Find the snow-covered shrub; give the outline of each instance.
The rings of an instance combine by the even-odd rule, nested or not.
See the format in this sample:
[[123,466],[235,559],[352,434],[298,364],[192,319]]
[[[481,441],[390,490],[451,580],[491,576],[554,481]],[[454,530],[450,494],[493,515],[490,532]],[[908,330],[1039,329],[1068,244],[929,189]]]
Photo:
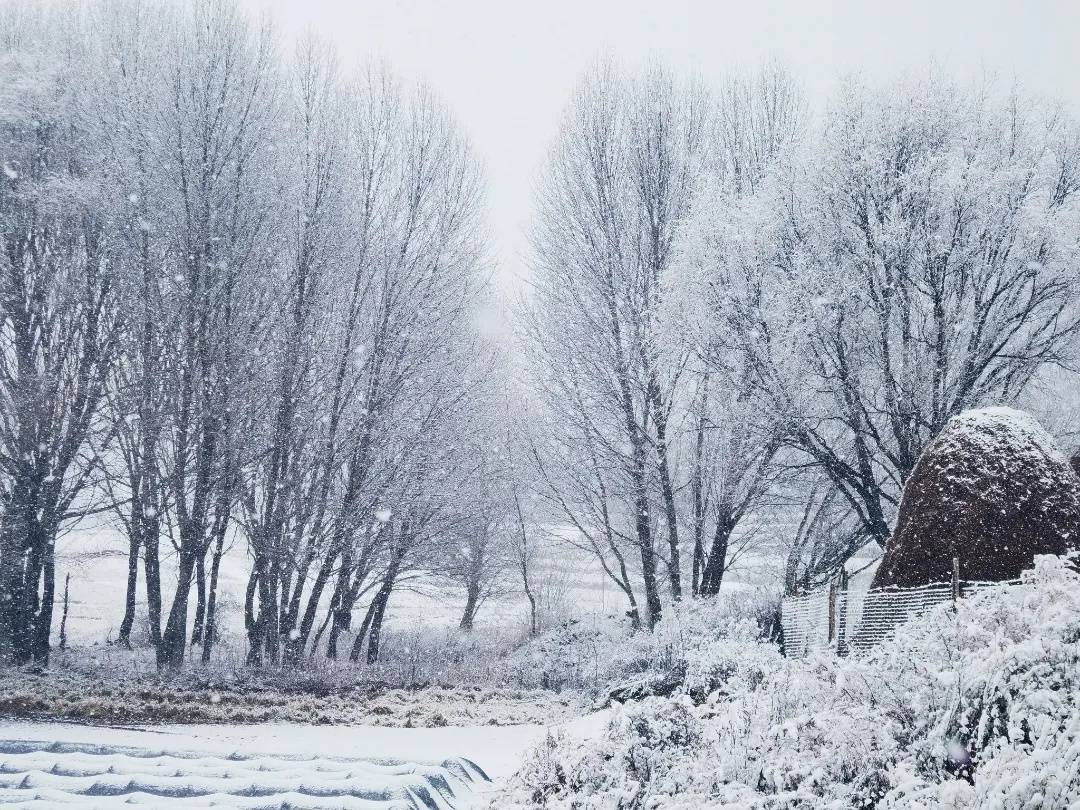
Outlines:
[[576,688],[604,695],[616,688],[631,693],[637,688],[645,694],[657,680],[667,684],[666,692],[692,690],[696,692],[709,691],[708,684],[716,678],[724,679],[734,641],[755,643],[770,632],[770,623],[777,612],[778,599],[772,595],[748,591],[738,591],[706,599],[689,599],[668,607],[652,632],[634,630],[627,616],[597,617],[566,621],[528,642],[508,657],[508,670],[519,684],[553,689]]
[[384,630],[378,663],[370,666],[352,667],[353,671],[364,671],[365,677],[405,687],[433,684],[442,685],[471,685],[514,684],[513,673],[506,667],[506,657],[521,641],[516,628],[507,628],[496,625],[481,625],[466,633],[455,626],[446,627],[430,626],[420,619],[411,623],[392,626]]
[[507,658],[507,665],[515,680],[523,685],[558,690],[569,688],[589,688],[608,680],[614,652],[630,642],[634,635],[629,618],[591,616],[587,618],[566,620],[524,644]]
[[939,653],[930,672],[913,670],[906,680],[924,698],[912,708],[933,707],[933,713],[917,717],[918,742],[912,747],[916,757],[896,767],[894,791],[884,806],[914,808],[942,800],[941,781],[953,773],[965,782],[952,788],[949,799],[957,806],[977,808],[1065,808],[1080,800],[1080,576],[1060,558],[1040,557],[1020,587],[1000,589],[962,603],[954,621],[935,632],[920,625],[903,631],[887,649],[890,658],[877,657],[883,666],[905,655],[918,655],[926,645]]
[[[682,691],[669,698],[651,698],[616,708],[605,732],[598,739],[552,738],[527,763],[494,806],[570,808],[978,808],[1071,808],[1080,798],[1080,577],[1061,558],[1043,557],[1020,585],[999,586],[925,614],[864,656],[841,660],[826,654],[802,660],[784,660],[772,644],[735,633],[690,650],[690,667]],[[695,682],[711,687],[702,700],[692,693]]]

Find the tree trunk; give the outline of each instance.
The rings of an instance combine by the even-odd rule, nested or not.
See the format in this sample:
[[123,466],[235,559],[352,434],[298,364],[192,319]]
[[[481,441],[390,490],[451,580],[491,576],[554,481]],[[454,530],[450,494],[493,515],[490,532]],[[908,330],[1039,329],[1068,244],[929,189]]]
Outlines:
[[534,594],[528,589],[526,589],[526,594],[530,607],[530,636],[537,636],[540,630],[539,624],[537,601]]
[[704,548],[704,540],[706,505],[703,462],[705,443],[706,413],[708,398],[708,388],[710,377],[707,372],[703,377],[697,398],[699,411],[697,418],[696,431],[693,455],[694,460],[691,478],[691,485],[694,537],[692,568],[692,594],[696,596],[700,593],[701,576],[705,561]]
[[130,635],[134,623],[136,608],[136,598],[140,543],[138,536],[138,531],[135,527],[133,517],[129,535],[129,546],[127,578],[125,600],[125,610],[116,642],[130,648]]
[[704,567],[703,527],[695,525],[695,532],[692,571],[692,595],[697,596],[701,594],[701,578]]
[[16,664],[25,664],[29,657],[28,630],[28,617],[32,614],[27,605],[28,596],[26,584],[29,553],[19,548],[19,554],[13,562],[12,583],[6,590],[9,595],[9,647],[10,651],[9,660]]
[[[648,627],[652,629],[661,618],[661,605],[656,575],[655,551],[652,538],[648,500],[645,480],[644,459],[640,458],[635,465],[635,487],[637,491],[635,499],[635,524],[641,562],[642,580],[646,603]],[[643,450],[635,449],[635,456],[643,455]]]
[[196,564],[195,575],[196,592],[197,602],[191,638],[191,645],[196,647],[202,640],[206,608],[206,590],[205,553],[198,555]]
[[475,617],[479,603],[479,587],[473,583],[469,583],[467,590],[467,599],[459,626],[461,630],[468,631],[472,630],[474,625]]
[[350,662],[355,662],[359,661],[361,650],[376,611],[377,603],[377,597],[369,605],[359,629],[354,638],[349,657]]
[[660,475],[661,491],[668,537],[669,555],[668,569],[670,590],[673,600],[680,600],[682,593],[680,548],[675,493],[668,460],[668,445],[666,435],[667,422],[663,404],[657,384],[653,381],[649,386],[649,398],[653,413],[653,420],[656,426],[656,450]]
[[366,663],[371,666],[378,662],[381,640],[381,630],[391,591],[387,590],[384,596],[377,601],[375,612],[372,619],[368,642],[366,657]]
[[324,619],[314,637],[312,641],[310,652],[310,657],[314,657],[316,653],[322,637],[331,621],[333,614],[336,609],[336,603],[332,600]]
[[244,609],[245,631],[250,635],[255,625],[254,602],[255,595],[258,585],[258,575],[257,568],[253,568],[248,580],[245,591]]
[[[318,606],[323,591],[331,575],[336,555],[329,555],[320,567],[312,586],[308,601],[295,638],[290,635],[285,647],[284,662],[289,665],[297,665],[301,659],[317,614]],[[295,625],[295,613],[298,609],[300,598],[300,586],[298,581],[294,597],[295,607],[293,615],[293,622]],[[317,646],[322,634],[320,630],[312,646],[313,651]]]
[[519,560],[524,592],[529,602],[530,608],[530,636],[535,636],[539,633],[537,601],[532,589],[529,569],[530,565],[530,559],[527,530],[518,492],[516,486],[512,490],[519,531],[521,535],[521,551]]
[[669,557],[668,569],[670,590],[673,601],[678,601],[682,595],[681,572],[681,562],[674,489],[672,485],[665,453],[665,457],[661,463],[661,479],[665,513],[665,520],[668,531]]
[[341,595],[330,611],[330,632],[328,637],[326,655],[327,659],[336,660],[338,653],[338,639],[342,631],[349,628],[351,624],[351,606],[346,607],[340,603],[345,595]]
[[731,534],[734,527],[732,519],[727,515],[718,515],[712,543],[707,561],[702,576],[700,588],[700,596],[714,596],[719,592],[726,569],[726,560]]
[[[54,605],[55,579],[55,558],[54,554],[55,532],[49,528],[37,540],[41,544],[40,559],[40,571],[42,582],[42,591],[34,619],[31,658],[38,664],[49,665],[51,625]],[[35,601],[37,597],[35,576],[34,591]]]
[[178,670],[183,663],[187,641],[187,620],[190,591],[196,564],[196,554],[181,550],[176,592],[161,641],[158,647],[157,661],[159,669]]
[[150,642],[158,649],[161,645],[161,619],[162,605],[160,581],[159,539],[156,528],[152,534],[144,533],[144,567]]
[[4,519],[5,553],[0,561],[3,571],[0,596],[6,603],[4,621],[0,629],[0,646],[6,650],[6,656],[0,663],[24,664],[31,659],[34,634],[34,618],[37,611],[37,589],[41,571],[35,522],[26,487],[16,480]]
[[220,531],[217,537],[211,563],[210,579],[207,598],[205,628],[202,643],[201,661],[204,665],[209,662],[213,645],[216,641],[217,628],[216,623],[216,598],[220,563],[223,553],[224,532]]
[[280,658],[280,644],[281,628],[279,623],[280,611],[279,597],[280,575],[280,561],[276,555],[271,561],[270,569],[266,581],[266,587],[262,588],[262,580],[259,588],[260,604],[259,621],[263,624],[262,639],[264,650],[264,659],[267,664],[278,665]]
[[[31,614],[30,659],[45,666],[49,665],[50,638],[53,627],[53,605],[56,589],[56,559],[55,554],[56,532],[51,524],[43,526],[39,523],[36,527],[34,540],[38,550],[35,555],[36,567],[33,571],[33,579],[28,583],[30,592],[33,598],[33,610]],[[38,589],[38,578],[41,578],[41,593],[39,598]]]
[[18,626],[18,612],[20,608],[20,591],[22,575],[17,560],[21,560],[23,552],[11,522],[10,514],[5,514],[0,529],[0,595],[0,636],[0,666],[15,660],[15,637]]
[[67,620],[69,612],[69,595],[70,573],[66,573],[65,578],[65,582],[59,640],[59,646],[61,650],[66,649],[67,642],[66,629]]
[[262,640],[261,636],[263,628],[255,609],[256,596],[260,588],[260,584],[262,565],[257,557],[250,574],[245,592],[244,610],[245,626],[248,637],[248,647],[247,664],[256,666],[262,664]]
[[355,600],[350,600],[349,575],[349,567],[351,563],[351,555],[346,553],[343,557],[339,574],[331,600],[330,614],[331,622],[327,645],[326,658],[333,660],[337,658],[338,646],[338,639],[342,631],[350,628],[351,624],[352,610],[355,604]]
[[[366,660],[368,664],[374,664],[378,658],[381,629],[386,607],[394,586],[403,554],[403,549],[395,549],[382,583],[371,604],[363,626],[355,638],[350,655],[350,661],[358,661],[363,643],[365,632],[368,636],[368,646]],[[366,628],[370,622],[370,631]]]
[[641,545],[642,574],[646,600],[646,606],[648,613],[648,629],[654,628],[661,616],[661,605],[656,577],[655,553],[651,546]]

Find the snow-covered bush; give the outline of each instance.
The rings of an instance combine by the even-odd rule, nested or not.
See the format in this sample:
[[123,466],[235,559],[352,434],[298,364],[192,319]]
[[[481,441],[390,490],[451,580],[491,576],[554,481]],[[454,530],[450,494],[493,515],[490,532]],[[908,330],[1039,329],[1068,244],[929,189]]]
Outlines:
[[736,639],[756,645],[757,639],[769,635],[778,612],[778,597],[755,591],[738,591],[706,599],[685,600],[668,608],[652,632],[634,631],[627,617],[597,617],[566,621],[522,646],[508,657],[507,670],[516,684],[554,689],[574,688],[604,695],[615,689],[632,694],[636,691],[647,694],[654,684],[669,692],[684,687],[699,692],[730,663],[728,653]]
[[[839,660],[826,654],[802,660],[784,660],[774,645],[736,634],[692,650],[693,667],[678,693],[669,698],[651,698],[616,709],[605,733],[595,740],[551,737],[534,753],[495,804],[500,807],[599,808],[933,808],[1069,808],[1080,798],[1080,577],[1062,558],[1042,557],[1020,585],[1000,586],[927,613],[864,656]],[[707,694],[695,693],[695,683],[709,685]]]

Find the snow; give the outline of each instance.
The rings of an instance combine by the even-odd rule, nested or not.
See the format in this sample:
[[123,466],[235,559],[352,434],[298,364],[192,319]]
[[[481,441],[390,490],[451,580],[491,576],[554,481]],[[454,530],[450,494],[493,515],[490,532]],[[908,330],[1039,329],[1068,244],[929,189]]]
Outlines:
[[[84,646],[116,638],[123,611],[123,585],[126,575],[128,539],[102,520],[96,526],[90,520],[57,540],[57,581],[62,583],[69,572],[71,601],[67,630],[69,643]],[[560,544],[536,562],[538,578],[550,583],[542,596],[554,614],[568,613],[571,605],[576,615],[600,615],[625,610],[626,602],[591,556]],[[450,630],[458,626],[465,599],[464,588],[424,582],[422,587],[396,590],[389,604],[386,631],[414,635],[417,630]],[[236,537],[224,554],[219,575],[219,630],[244,642],[242,599],[251,564],[245,542]],[[526,625],[529,607],[524,594],[516,591],[497,595],[485,603],[477,620],[480,626],[514,631]],[[169,544],[161,545],[162,582],[164,601],[171,604],[177,558]],[[145,588],[140,570],[134,639],[141,642],[145,634]],[[59,603],[54,616],[54,632],[59,631]],[[362,601],[356,611],[361,614],[367,605]]]
[[1080,808],[1080,714],[1076,686],[1080,679],[1080,575],[1061,558],[1041,556],[1019,585],[997,584],[953,605],[937,607],[902,628],[872,651],[844,659],[827,653],[801,660],[783,659],[775,647],[730,629],[726,639],[697,641],[685,654],[691,664],[683,688],[670,698],[651,698],[616,709],[601,736],[586,742],[553,735],[528,754],[523,768],[490,806],[502,810],[543,805],[553,810],[616,807],[633,795],[631,806],[662,810],[713,808],[776,810],[805,807],[935,808],[939,807],[1062,810]]
[[287,801],[291,807],[424,808],[469,808],[489,785],[488,777],[503,778],[515,768],[523,751],[542,734],[538,726],[419,729],[277,725],[233,726],[181,726],[146,728],[102,728],[54,723],[36,724],[19,723],[0,727],[0,803],[6,806],[29,807],[85,802],[98,808],[132,804],[195,806],[276,807]]
[[[284,801],[291,807],[361,808],[368,810],[417,807],[433,810],[459,810],[483,805],[489,792],[516,771],[525,753],[551,733],[581,739],[598,735],[610,720],[610,712],[603,711],[574,720],[552,731],[540,725],[413,728],[366,726],[334,727],[287,724],[100,727],[59,723],[0,723],[0,805],[7,807],[46,807],[69,803],[100,807],[140,804],[171,806],[280,807]],[[422,797],[430,796],[436,804],[427,804]]]
[[[70,613],[67,625],[68,644],[85,648],[116,638],[123,611],[123,586],[126,576],[128,540],[103,519],[88,521],[57,539],[57,583],[70,573]],[[574,531],[567,526],[547,526],[546,531],[560,536],[560,542],[544,549],[535,562],[537,580],[546,583],[540,597],[548,615],[558,619],[565,614],[592,619],[624,612],[628,603],[592,555],[575,548],[563,540]],[[465,600],[464,588],[424,582],[420,587],[396,590],[388,607],[385,634],[406,637],[453,631],[458,625]],[[241,603],[251,565],[247,547],[241,538],[234,538],[223,555],[219,577],[218,624],[222,635],[246,646]],[[526,626],[529,608],[523,592],[501,593],[485,602],[478,618],[478,627],[512,633]],[[742,568],[725,576],[725,589],[760,588],[780,562],[775,557],[756,560],[747,555]],[[161,545],[162,588],[165,604],[171,604],[177,561],[170,544]],[[140,570],[136,601],[136,623],[132,640],[144,643],[146,606],[143,575]],[[60,603],[54,613],[54,633],[59,629]],[[361,601],[356,610],[361,615],[367,604]],[[216,654],[223,653],[227,643],[216,648]],[[328,587],[321,613],[330,596]],[[194,607],[188,612],[194,621]]]
[[1004,446],[1013,451],[1020,448],[1035,448],[1041,455],[1062,463],[1068,463],[1058,445],[1037,420],[1028,413],[1008,407],[988,407],[967,410],[951,418],[947,426],[935,444],[947,449],[958,440],[985,446],[990,453]]

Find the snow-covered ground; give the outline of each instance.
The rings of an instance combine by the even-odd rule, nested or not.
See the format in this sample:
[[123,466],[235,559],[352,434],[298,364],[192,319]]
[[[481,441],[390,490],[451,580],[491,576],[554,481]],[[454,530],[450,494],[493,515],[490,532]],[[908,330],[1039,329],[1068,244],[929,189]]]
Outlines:
[[[14,723],[0,726],[0,806],[24,808],[75,805],[106,808],[140,804],[153,807],[326,808],[461,810],[485,805],[487,795],[517,768],[525,752],[548,733],[539,725],[428,728],[336,727],[277,724],[237,726],[184,725],[130,728],[100,727],[55,723]],[[607,711],[569,722],[561,731],[568,735],[593,736],[607,723]]]
[[526,756],[522,768],[492,806],[504,810],[599,810],[616,806],[668,810],[794,810],[798,808],[873,808],[895,810],[1079,810],[1080,799],[1080,577],[1071,561],[1041,555],[1018,583],[987,587],[921,614],[870,649],[841,658],[826,650],[801,659],[783,657],[775,645],[762,641],[755,624],[727,621],[710,604],[687,606],[681,632],[669,612],[654,635],[684,638],[671,662],[686,675],[670,697],[645,697],[617,708],[603,733],[588,741],[550,737]]
[[[20,711],[14,716],[85,717],[112,724],[149,722],[145,713],[117,713],[115,706],[137,708],[137,700],[151,700],[172,719],[191,723],[219,719],[181,711],[178,702],[190,693],[222,710],[224,724],[91,726],[62,723],[0,723],[0,807],[49,807],[72,803],[84,806],[359,807],[371,810],[418,807],[448,810],[483,807],[553,729],[561,739],[599,736],[607,726],[606,711],[565,721],[591,704],[568,679],[565,693],[533,694],[518,673],[499,691],[494,679],[451,688],[430,673],[400,682],[437,684],[419,692],[395,689],[370,695],[347,692],[357,675],[324,666],[319,675],[329,694],[265,694],[249,680],[233,689],[230,672],[242,659],[242,596],[250,563],[243,542],[235,542],[223,561],[219,586],[225,635],[212,668],[193,683],[152,684],[153,663],[137,626],[134,651],[101,643],[115,637],[122,609],[126,543],[111,527],[103,524],[66,535],[58,545],[58,604],[66,575],[70,574],[70,610],[66,627],[69,650],[56,653],[50,673],[21,672],[18,688],[29,702],[45,700],[49,712]],[[631,670],[654,653],[646,639],[626,645],[625,601],[590,556],[565,545],[555,545],[542,564],[553,616],[572,615],[576,621],[562,631],[578,641],[560,657],[543,644],[529,654],[478,662],[491,669],[552,670],[555,683],[575,668],[607,672],[611,649],[621,649]],[[425,651],[425,634],[454,636],[464,597],[452,588],[434,582],[393,594],[386,648]],[[511,638],[528,615],[524,598],[518,594],[486,603],[474,639],[483,655],[484,633]],[[175,560],[162,544],[163,597],[170,602]],[[367,716],[338,712],[334,707],[354,700]],[[266,713],[228,714],[241,704],[264,708]],[[99,696],[95,682],[98,673],[110,673],[107,689]],[[86,698],[87,706],[71,712],[72,694]],[[145,616],[141,570],[138,616]],[[396,684],[400,680],[380,671],[374,674]],[[311,711],[284,711],[301,703]],[[489,652],[508,649],[507,645],[493,644]],[[731,579],[736,590],[749,584]]]
[[[84,525],[63,537],[58,543],[57,568],[58,587],[54,631],[58,633],[65,575],[70,574],[70,609],[67,627],[68,639],[75,644],[93,644],[115,638],[123,614],[127,561],[127,540],[103,520],[97,526]],[[544,563],[542,600],[548,602],[547,609],[556,614],[572,608],[576,615],[604,614],[626,610],[625,599],[591,557],[568,546],[556,546]],[[427,579],[416,588],[403,588],[395,592],[388,608],[387,626],[407,631],[420,624],[429,629],[457,626],[466,599],[463,590]],[[219,579],[219,626],[225,637],[243,632],[242,600],[251,564],[243,540],[236,538],[223,559]],[[478,621],[487,626],[526,627],[529,603],[516,586],[511,594],[489,600],[483,607]],[[175,555],[166,541],[161,547],[163,597],[167,606],[171,601],[175,572]],[[146,614],[143,575],[140,564],[138,589],[136,634],[142,632],[141,622]]]
[[[94,522],[88,520],[58,540],[56,607],[53,632],[58,634],[65,577],[70,574],[69,616],[66,629],[69,642],[75,645],[95,644],[115,639],[122,616],[127,566],[127,540],[103,517]],[[534,575],[544,613],[558,618],[568,614],[578,618],[621,614],[628,606],[625,598],[591,555],[564,542],[550,544]],[[387,609],[387,628],[404,632],[457,627],[466,598],[463,590],[429,579],[418,582],[416,587],[396,590]],[[243,628],[242,601],[250,566],[246,545],[241,537],[235,537],[223,558],[219,578],[219,628],[225,637],[241,638]],[[528,602],[515,581],[505,594],[486,601],[477,620],[482,627],[525,628],[528,615]],[[754,559],[746,554],[738,569],[727,572],[724,587],[728,590],[774,583],[781,566],[775,558]],[[167,542],[161,543],[162,587],[166,608],[171,603],[175,574],[175,554]],[[135,637],[145,633],[145,586],[140,562]],[[194,619],[194,597],[188,620]],[[573,533],[569,527],[553,531]],[[323,601],[328,601],[330,592],[328,588]],[[356,610],[362,615],[363,603]]]

